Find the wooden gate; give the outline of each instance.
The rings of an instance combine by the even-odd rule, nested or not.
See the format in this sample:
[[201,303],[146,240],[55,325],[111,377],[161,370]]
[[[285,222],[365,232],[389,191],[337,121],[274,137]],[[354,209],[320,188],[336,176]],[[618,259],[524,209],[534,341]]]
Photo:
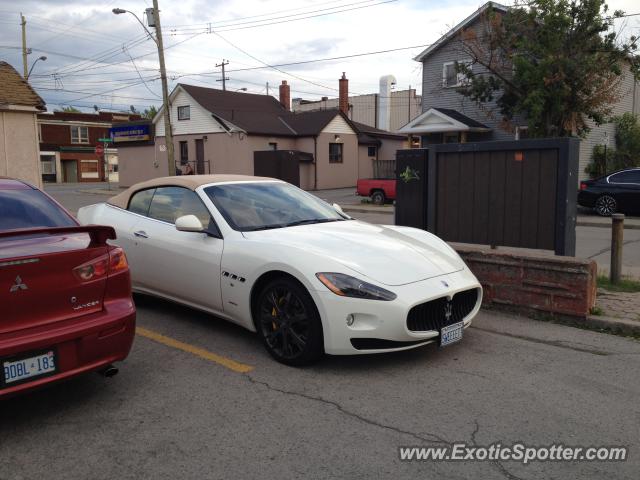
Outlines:
[[[412,216],[403,210],[414,210],[413,217],[422,215],[420,208],[426,208],[426,228],[447,241],[498,246],[506,246],[552,250],[561,255],[574,255],[579,139],[541,139],[504,142],[487,142],[433,145],[429,147],[427,155],[427,182],[421,196],[426,207],[417,207],[398,194],[396,218],[398,224]],[[404,167],[399,164],[398,169],[400,177]],[[417,221],[411,221],[411,226],[418,226]],[[403,183],[398,179],[398,190]]]

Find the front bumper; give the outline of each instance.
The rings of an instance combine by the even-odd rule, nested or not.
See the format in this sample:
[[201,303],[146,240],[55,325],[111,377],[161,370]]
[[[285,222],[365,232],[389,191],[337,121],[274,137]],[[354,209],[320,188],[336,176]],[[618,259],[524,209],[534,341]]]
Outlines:
[[[325,353],[337,355],[377,353],[404,350],[436,342],[440,333],[436,331],[410,331],[407,327],[407,316],[412,307],[445,296],[452,296],[456,293],[473,288],[478,288],[480,292],[475,307],[463,320],[465,329],[469,326],[473,318],[479,310],[482,302],[481,286],[473,274],[466,267],[461,271],[436,277],[426,280],[396,287],[385,287],[398,295],[395,301],[385,301],[365,300],[338,296],[327,290],[316,290],[314,294],[323,325]],[[351,339],[366,339],[355,342],[361,345],[369,345],[374,348],[355,348]],[[347,326],[346,319],[351,313],[356,318],[352,326]],[[376,344],[383,348],[375,348]]]
[[114,362],[124,360],[129,353],[135,334],[135,307],[131,299],[119,299],[104,303],[103,311],[93,314],[39,327],[11,332],[0,336],[0,359],[4,360],[27,353],[41,351],[47,349],[55,349],[57,356],[57,370],[55,374],[15,385],[0,385],[0,398],[40,387],[55,382],[79,375],[86,372],[98,370]]

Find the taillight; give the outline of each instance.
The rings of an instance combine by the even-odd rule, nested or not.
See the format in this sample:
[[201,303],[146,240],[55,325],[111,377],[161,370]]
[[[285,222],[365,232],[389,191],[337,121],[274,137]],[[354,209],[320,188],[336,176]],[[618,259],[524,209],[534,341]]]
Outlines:
[[80,281],[86,281],[95,280],[105,276],[108,276],[128,268],[128,265],[124,251],[118,247],[109,251],[109,253],[96,258],[73,269],[74,274]]
[[580,190],[585,190],[587,188],[587,184],[583,182],[581,182],[580,185]]
[[107,275],[109,264],[109,260],[107,255],[103,255],[79,266],[75,267],[73,271],[77,278],[84,281],[94,280]]
[[109,251],[109,275],[128,269],[128,264],[125,253],[122,248],[117,247]]

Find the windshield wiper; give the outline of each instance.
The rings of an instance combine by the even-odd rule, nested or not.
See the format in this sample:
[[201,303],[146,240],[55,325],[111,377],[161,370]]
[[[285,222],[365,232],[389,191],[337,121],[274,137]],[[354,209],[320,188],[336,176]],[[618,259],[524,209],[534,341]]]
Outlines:
[[287,227],[308,224],[325,223],[339,221],[345,220],[340,218],[336,218],[334,219],[313,219],[301,220],[288,223],[283,226]]
[[255,231],[273,229],[282,228],[288,226],[288,224],[274,224],[270,225],[267,225],[251,227],[244,228],[242,231]]

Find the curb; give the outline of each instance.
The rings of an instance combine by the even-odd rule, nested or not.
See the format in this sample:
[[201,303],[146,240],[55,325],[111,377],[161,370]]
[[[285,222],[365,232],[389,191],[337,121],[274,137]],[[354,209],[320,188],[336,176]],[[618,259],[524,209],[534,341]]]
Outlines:
[[342,207],[343,211],[347,212],[364,213],[376,213],[392,215],[394,214],[394,210],[388,211],[390,210],[378,210],[359,208]]
[[112,190],[91,189],[88,189],[84,190],[77,190],[76,192],[84,194],[101,195],[108,195],[112,196],[116,195],[122,191],[122,189]]
[[582,324],[589,328],[609,331],[615,334],[626,336],[631,336],[640,337],[640,322],[630,320],[614,318],[605,316],[600,316],[588,315]]
[[[607,228],[611,229],[611,223],[605,223],[585,221],[578,221],[575,226]],[[624,229],[636,229],[640,230],[640,225],[636,224],[626,223],[624,225]]]

